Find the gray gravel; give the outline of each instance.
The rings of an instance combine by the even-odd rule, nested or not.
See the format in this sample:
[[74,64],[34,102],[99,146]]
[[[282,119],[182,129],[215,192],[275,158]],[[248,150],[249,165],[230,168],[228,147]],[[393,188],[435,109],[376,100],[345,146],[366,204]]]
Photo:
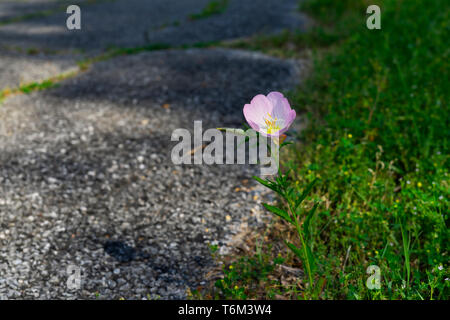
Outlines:
[[154,43],[168,43],[173,45],[182,44],[191,44],[199,42],[211,42],[225,40],[229,40],[261,34],[269,34],[276,33],[286,30],[302,30],[307,27],[298,10],[299,0],[229,0],[229,5],[224,13],[207,18],[192,21],[182,20],[179,26],[170,26],[157,30],[150,30],[145,38]]
[[[70,0],[0,0],[0,24],[9,20],[16,18],[25,16],[30,14],[34,14],[38,12],[46,12],[50,10],[56,10],[62,5],[70,3]],[[78,0],[77,3],[83,3],[89,0]]]
[[[82,31],[69,31],[66,27],[66,20],[68,16],[62,6],[67,1],[51,0],[25,1],[0,1],[0,11],[4,17],[0,21],[13,17],[49,10],[54,13],[35,18],[4,25],[0,25],[0,91],[6,87],[13,88],[23,83],[43,80],[77,68],[77,62],[83,58],[96,55],[113,46],[133,47],[148,44],[146,37],[147,31],[158,27],[172,19],[184,19],[190,13],[201,9],[209,0],[180,0],[176,1],[158,0],[85,0],[77,3],[81,6],[82,20]],[[30,56],[29,52],[35,53]]]
[[[76,63],[83,56],[92,56],[98,54],[111,47],[134,47],[157,43],[163,43],[175,46],[203,42],[227,40],[263,33],[279,32],[284,29],[302,29],[304,21],[296,10],[299,0],[230,0],[226,12],[203,19],[191,21],[189,15],[200,12],[210,0],[104,0],[86,1],[80,3],[82,14],[82,30],[67,30],[66,25],[67,14],[62,9],[52,14],[15,23],[0,26],[0,90],[6,87],[16,87],[20,82],[39,81],[77,67]],[[39,0],[36,2],[28,1],[0,1],[0,13],[9,17],[50,8],[58,8],[64,1]],[[39,53],[31,56],[25,54],[29,51]]]
[[49,78],[66,73],[78,71],[79,70],[75,60],[82,59],[81,55],[72,54],[69,56],[67,55],[49,56],[42,54],[35,55],[19,52],[5,52],[0,50],[0,91],[7,88],[13,89],[18,87],[23,84],[42,81]]
[[[265,216],[260,210],[261,188],[256,188],[250,178],[257,168],[242,166],[174,166],[170,160],[172,129],[183,127],[192,131],[194,120],[203,120],[203,129],[220,126],[239,126],[243,123],[242,108],[255,94],[290,88],[298,80],[299,67],[296,63],[240,51],[211,49],[207,50],[170,50],[120,57],[96,64],[87,72],[64,82],[58,88],[10,98],[0,108],[0,246],[0,298],[78,298],[139,299],[147,297],[169,299],[186,297],[186,288],[201,285],[213,264],[207,245],[212,242],[220,244],[226,254],[227,243],[244,229],[261,225]],[[67,269],[71,264],[82,268],[81,289],[73,290],[67,287]]]
[[[224,40],[247,36],[263,32],[276,32],[286,28],[302,28],[302,21],[299,15],[295,13],[299,0],[229,0],[229,5],[224,13],[211,16],[205,19],[190,21],[189,15],[200,12],[210,0],[117,0],[115,1],[101,1],[87,5],[80,4],[82,15],[82,31],[69,31],[66,27],[66,20],[68,16],[64,11],[47,16],[0,27],[0,42],[4,45],[59,50],[71,48],[76,49],[93,50],[104,49],[111,46],[126,47],[140,46],[148,43],[161,42],[177,45],[198,42]],[[174,22],[178,22],[180,26],[172,26]]]

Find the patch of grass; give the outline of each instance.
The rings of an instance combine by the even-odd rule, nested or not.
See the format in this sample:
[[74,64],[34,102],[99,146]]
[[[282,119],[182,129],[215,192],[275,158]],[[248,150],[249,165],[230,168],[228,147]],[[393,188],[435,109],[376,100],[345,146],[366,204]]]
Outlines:
[[111,48],[104,53],[77,62],[79,70],[61,74],[39,82],[34,82],[22,85],[15,89],[6,88],[0,92],[0,104],[9,96],[21,93],[26,94],[37,91],[48,89],[57,86],[58,82],[74,76],[88,69],[92,64],[110,59],[122,55],[128,55],[137,54],[141,52],[150,51],[169,49],[172,46],[164,44],[154,44],[145,46],[126,48]]
[[210,17],[214,15],[221,14],[225,12],[228,6],[229,2],[228,0],[211,0],[206,6],[200,13],[192,14],[188,17],[192,20],[196,20],[203,19]]
[[135,47],[123,48],[114,47],[107,50],[103,53],[96,56],[85,59],[78,62],[78,65],[81,70],[86,70],[93,64],[97,62],[105,61],[118,56],[124,55],[128,55],[137,54],[143,52],[155,51],[160,50],[164,50],[172,48],[169,44],[158,43],[156,44],[152,44],[144,46]]
[[[315,54],[313,73],[307,82],[290,94],[290,102],[309,119],[308,128],[299,134],[300,142],[294,150],[285,155],[284,170],[290,169],[288,187],[291,192],[300,194],[306,185],[316,178],[320,179],[305,201],[305,208],[310,208],[313,202],[321,202],[316,215],[310,222],[311,244],[318,268],[314,281],[321,286],[320,299],[448,299],[450,290],[448,255],[449,241],[449,154],[448,146],[449,90],[449,50],[447,40],[450,27],[450,11],[445,0],[425,1],[388,0],[377,3],[381,8],[382,16],[381,30],[367,30],[365,10],[370,3],[363,0],[309,0],[301,7],[320,23],[322,35],[311,33],[303,37],[316,53],[326,48],[323,54]],[[246,44],[257,49],[299,47],[295,35],[287,34],[277,37],[265,37]],[[381,289],[371,290],[365,285],[369,276],[366,272],[368,265],[379,265],[381,273]],[[285,287],[292,286],[289,297],[303,299],[307,281],[303,278],[301,284],[285,282]],[[255,297],[251,277],[245,277],[249,284],[244,285],[243,294]],[[295,230],[288,229],[280,239],[294,239]],[[255,298],[271,298],[266,291],[261,291]],[[270,229],[270,234],[279,234],[279,225]],[[267,241],[275,245],[280,240],[270,236]],[[272,285],[267,276],[263,286],[268,288]],[[286,264],[297,262],[284,255]],[[238,278],[237,285],[246,283]]]
[[[247,239],[248,243],[254,245],[259,249],[254,252],[247,252],[249,255],[242,255],[236,261],[229,256],[222,257],[217,254],[218,246],[210,246],[213,258],[218,261],[222,262],[221,266],[215,273],[219,272],[222,276],[206,288],[201,287],[188,290],[188,296],[192,299],[253,299],[262,297],[271,298],[286,298],[291,297],[293,288],[291,285],[285,286],[287,279],[295,283],[301,270],[297,268],[286,267],[285,263],[293,263],[292,254],[284,249],[286,247],[277,245],[280,239],[281,233],[276,234],[272,232],[270,235],[272,241],[261,241],[268,235],[253,235],[251,239]],[[286,231],[283,225],[280,229]]]
[[23,94],[28,94],[32,92],[37,91],[45,90],[51,88],[56,87],[60,81],[70,78],[74,76],[79,73],[76,70],[71,72],[64,73],[57,76],[46,79],[42,81],[34,82],[23,84],[18,87],[13,89],[7,88],[3,89],[0,93],[0,104],[8,97],[18,94],[22,93]]
[[45,80],[41,82],[35,82],[20,86],[18,90],[23,93],[27,94],[32,92],[35,91],[44,90],[55,86],[56,84],[54,81],[50,80]]
[[[9,96],[21,93],[27,94],[34,91],[43,90],[56,86],[58,82],[74,76],[89,69],[89,67],[95,63],[108,60],[118,56],[137,54],[143,52],[147,52],[171,49],[177,50],[181,49],[198,48],[206,48],[213,47],[219,44],[219,42],[199,42],[187,45],[173,46],[162,43],[151,44],[143,46],[126,48],[114,47],[110,48],[103,53],[96,56],[81,60],[77,62],[78,67],[78,71],[69,72],[38,82],[29,83],[13,89],[6,88],[0,92],[0,104]],[[34,50],[27,53],[34,54]]]
[[279,34],[271,35],[258,35],[248,39],[231,41],[222,43],[220,46],[235,49],[242,49],[262,52],[280,58],[299,58],[304,56],[305,51],[312,49],[324,51],[338,44],[341,39],[342,38],[333,32],[327,32],[322,26],[314,26],[309,32],[305,32],[285,30]]

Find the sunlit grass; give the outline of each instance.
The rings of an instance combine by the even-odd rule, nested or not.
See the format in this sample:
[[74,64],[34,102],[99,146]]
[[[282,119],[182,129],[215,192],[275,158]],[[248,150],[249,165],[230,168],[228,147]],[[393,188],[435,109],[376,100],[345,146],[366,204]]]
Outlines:
[[[365,25],[367,1],[308,0],[301,7],[320,24],[307,34],[285,33],[279,36],[262,36],[233,45],[271,53],[283,57],[296,56],[301,49],[310,47],[314,53],[314,68],[307,82],[290,94],[290,103],[308,118],[308,127],[299,135],[300,144],[284,158],[284,169],[291,169],[287,185],[300,194],[308,183],[320,178],[305,201],[305,210],[317,201],[321,203],[314,218],[310,221],[312,248],[318,266],[314,281],[321,299],[449,299],[448,231],[449,215],[449,155],[448,151],[449,51],[448,47],[449,11],[445,1],[412,1],[390,0],[379,3],[382,13],[382,30],[368,30]],[[227,288],[239,287],[242,292],[235,293],[220,286],[215,288],[213,297],[240,298],[309,298],[306,273],[300,280],[282,280],[282,276],[268,273],[262,277],[231,276],[234,282],[227,283]],[[267,245],[276,245],[284,240],[295,241],[296,229],[277,222],[269,231]],[[381,290],[369,290],[366,284],[369,275],[365,272],[370,264],[381,268]],[[278,251],[290,267],[305,269],[305,265],[286,252]],[[241,269],[248,268],[249,262],[240,259],[227,262]],[[275,266],[273,253],[268,249],[266,263]],[[245,253],[249,258],[256,254],[256,246],[253,253]],[[279,209],[288,208],[280,200]],[[278,289],[275,297],[272,290],[275,284]],[[227,270],[223,279],[231,278]]]

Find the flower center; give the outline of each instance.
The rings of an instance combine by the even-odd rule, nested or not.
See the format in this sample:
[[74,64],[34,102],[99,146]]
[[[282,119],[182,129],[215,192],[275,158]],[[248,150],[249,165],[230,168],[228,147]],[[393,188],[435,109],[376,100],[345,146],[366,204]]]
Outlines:
[[267,134],[271,134],[276,132],[280,130],[280,127],[278,123],[277,125],[278,118],[273,118],[270,113],[268,113],[268,117],[265,117],[264,120],[266,124],[266,128]]

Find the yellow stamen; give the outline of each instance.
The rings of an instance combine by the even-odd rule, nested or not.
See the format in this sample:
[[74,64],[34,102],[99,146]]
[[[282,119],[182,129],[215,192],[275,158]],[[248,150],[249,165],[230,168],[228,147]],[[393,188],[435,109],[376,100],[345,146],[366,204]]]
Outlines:
[[278,124],[277,123],[278,119],[277,118],[273,118],[270,113],[268,113],[268,117],[264,119],[265,122],[267,126],[267,133],[270,134],[274,133],[280,130],[280,128]]

